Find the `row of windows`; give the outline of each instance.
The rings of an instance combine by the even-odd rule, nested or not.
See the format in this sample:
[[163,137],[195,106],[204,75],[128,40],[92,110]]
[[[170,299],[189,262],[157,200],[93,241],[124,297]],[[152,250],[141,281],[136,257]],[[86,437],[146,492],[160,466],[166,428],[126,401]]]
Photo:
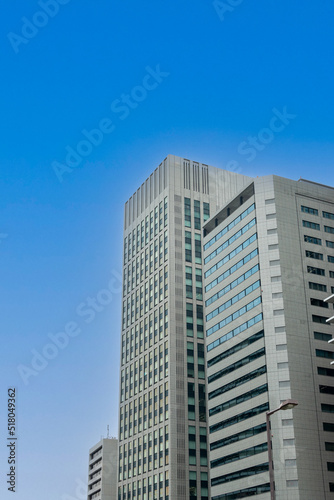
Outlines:
[[[319,357],[320,357],[333,360],[334,358],[334,352],[325,350],[316,349],[316,356]],[[330,337],[331,339],[331,336]]]
[[118,489],[118,500],[126,500],[130,499],[145,500],[151,500],[155,499],[164,500],[169,500],[169,469],[164,472],[162,472],[141,480],[135,481],[126,485],[120,486]]
[[[208,472],[201,472],[197,475],[196,471],[191,471],[190,469],[189,474],[189,496],[190,500],[194,499],[203,500],[208,500]],[[197,488],[197,479],[199,484],[199,488]]]
[[[321,268],[319,268],[312,266],[307,266],[307,272],[313,274],[321,276],[325,276],[325,270]],[[329,271],[329,276],[330,278],[334,278],[334,271]]]
[[197,338],[204,338],[204,325],[203,306],[199,304],[195,304],[186,302],[186,331],[187,337],[194,337],[194,306],[196,309],[196,322]]
[[120,441],[136,435],[136,434],[146,430],[153,426],[168,420],[168,411],[169,407],[168,382],[166,382],[149,391],[130,402],[120,407]]
[[135,289],[140,284],[146,279],[152,275],[153,271],[156,271],[168,258],[168,240],[167,229],[150,245],[128,264],[128,266],[124,265],[123,284],[123,296]]
[[243,376],[237,379],[233,380],[227,384],[209,393],[208,396],[209,400],[210,400],[231,390],[258,377],[267,372],[266,365],[259,368],[250,372]]
[[[253,417],[257,415],[261,414],[269,410],[269,403],[267,402],[256,407],[236,415],[230,418],[213,425],[209,427],[210,434],[230,426],[236,424]],[[334,429],[334,423],[333,425],[333,431]]]
[[133,324],[165,299],[168,297],[168,268],[166,266],[144,283],[141,287],[137,288],[135,292],[128,296],[126,300],[123,301],[122,322],[123,330]]
[[209,336],[223,328],[230,323],[251,310],[262,302],[262,300],[261,296],[259,296],[252,301],[245,305],[241,308],[234,312],[234,313],[223,319],[218,323],[213,326],[206,331],[206,335]]
[[257,233],[254,233],[251,237],[246,240],[240,245],[233,250],[233,251],[226,255],[225,256],[224,258],[219,261],[207,271],[205,273],[205,278],[207,278],[230,260],[233,258],[244,249],[257,239]]
[[[195,268],[195,290],[196,294],[195,296],[196,300],[203,300],[202,279],[202,269],[200,268]],[[185,270],[186,276],[186,298],[192,299],[193,297],[193,271],[192,267],[188,266],[187,265]]]
[[[194,226],[195,230],[201,230],[201,216],[200,201],[194,199]],[[191,202],[190,198],[184,198],[184,219],[185,227],[191,227]],[[203,205],[203,222],[209,219],[210,213],[210,209],[209,204],[204,202]]]
[[264,347],[250,354],[245,357],[218,371],[208,377],[208,383],[211,383],[242,367],[265,355],[265,349]]
[[243,213],[236,218],[228,225],[223,228],[220,232],[216,234],[216,236],[210,239],[208,243],[205,244],[204,249],[205,250],[206,250],[213,244],[217,241],[229,231],[242,220],[250,213],[255,209],[255,204],[252,204],[251,206],[246,209]]
[[[310,207],[304,206],[302,204],[301,209],[301,211],[305,213],[307,213],[318,216],[319,214],[318,210]],[[334,220],[334,214],[324,211],[323,210],[322,214],[324,218],[328,218],[329,219]]]
[[327,286],[325,285],[313,282],[309,282],[309,288],[315,290],[325,292],[327,292]]
[[[322,240],[319,238],[314,237],[306,235],[304,235],[304,241],[310,243],[318,245],[322,245]],[[332,241],[326,240],[326,246],[330,248],[334,248],[334,242]]]
[[[204,348],[204,344],[197,343],[197,375],[199,379],[205,379],[205,369]],[[194,342],[187,342],[187,376],[193,378],[194,378],[195,374],[194,365],[195,365],[194,360],[195,362],[194,351]]]
[[205,305],[208,306],[220,298],[238,285],[244,281],[249,278],[258,271],[259,271],[259,264],[254,265],[250,270],[243,274],[223,288],[218,292],[212,296],[207,300],[206,299]]
[[314,338],[318,340],[326,341],[327,343],[331,338],[332,340],[332,335],[320,332],[318,332],[314,331]]
[[265,463],[244,469],[224,475],[218,477],[211,480],[211,486],[215,486],[236,480],[245,478],[268,471],[269,471],[269,463]]
[[314,298],[310,298],[310,304],[318,307],[327,308],[329,307],[329,304],[325,302],[321,299]]
[[[305,251],[306,257],[311,258],[318,260],[323,260],[324,255],[321,253],[307,250]],[[327,255],[327,258],[328,262],[333,263],[334,263],[334,257],[329,255]]]
[[236,336],[247,329],[251,327],[259,322],[263,319],[263,314],[261,313],[254,317],[234,329],[221,337],[217,339],[213,342],[209,344],[208,343],[207,350],[208,352],[213,349],[225,342]]
[[219,466],[239,460],[265,452],[268,450],[268,446],[266,442],[261,444],[260,444],[223,457],[221,457],[210,462],[211,468],[219,467]]
[[[195,259],[195,263],[198,264],[202,264],[202,255],[201,238],[201,234],[199,233],[195,233],[194,235]],[[185,261],[188,262],[193,262],[192,257],[193,259],[192,252],[192,243],[191,232],[187,231],[185,231]]]
[[238,344],[237,344],[223,352],[211,359],[207,362],[207,366],[210,367],[226,358],[247,347],[260,339],[264,337],[264,330],[261,330]]
[[214,310],[206,316],[206,321],[208,322],[209,321],[222,312],[227,309],[240,300],[249,294],[260,286],[260,280],[257,281],[230,299]]
[[236,233],[218,247],[204,259],[204,263],[206,264],[229,246],[243,235],[256,224],[256,218],[254,218],[247,224]]
[[141,392],[161,380],[168,376],[168,341],[166,341],[139,358],[139,359],[126,368],[121,370],[121,402],[122,402]]
[[169,464],[169,436],[168,425],[159,428],[127,443],[119,446],[119,481],[125,480]]
[[153,313],[147,316],[144,320],[139,322],[122,334],[122,355],[121,362],[122,366],[127,362],[145,351],[164,338],[168,336],[168,304],[167,302],[162,306],[155,309]]
[[271,491],[270,490],[270,483],[266,483],[258,486],[255,486],[233,492],[212,497],[212,500],[237,500],[239,499],[257,495]]
[[268,384],[264,384],[260,386],[237,397],[220,404],[214,407],[209,410],[209,416],[215,415],[244,402],[249,400],[262,394],[268,391]]
[[141,222],[124,240],[124,263],[130,261],[133,256],[153,239],[165,227],[167,227],[167,220],[168,216],[167,211],[168,205],[166,196],[164,202],[160,202],[158,207],[157,206]]
[[[302,222],[303,226],[312,229],[321,231],[320,230],[320,224],[309,221],[303,220]],[[324,231],[331,234],[334,234],[334,227],[324,225]]]
[[[258,249],[256,248],[242,259],[235,264],[230,268],[228,269],[205,287],[205,291],[207,292],[236,271],[256,256],[258,255]],[[255,236],[254,234],[255,238],[252,240],[254,241],[257,237],[256,233]]]
[[206,427],[199,427],[199,446],[196,445],[196,426],[188,426],[188,432],[189,454],[189,465],[196,465],[197,461],[197,452],[199,452],[200,460],[199,466],[207,466],[207,434]]
[[261,433],[266,432],[266,424],[264,423],[251,428],[250,428],[235,434],[222,439],[220,439],[211,443],[210,448],[211,451],[240,441],[257,435]]

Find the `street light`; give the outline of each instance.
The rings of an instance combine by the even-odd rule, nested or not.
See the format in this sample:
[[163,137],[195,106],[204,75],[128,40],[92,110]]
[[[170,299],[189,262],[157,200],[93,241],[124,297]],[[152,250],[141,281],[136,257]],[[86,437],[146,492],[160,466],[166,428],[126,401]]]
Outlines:
[[270,486],[271,500],[275,500],[275,493],[274,478],[273,463],[272,452],[271,441],[270,420],[270,416],[275,413],[281,410],[286,410],[291,409],[298,405],[298,401],[291,399],[287,399],[281,403],[279,407],[271,411],[266,412],[266,419],[267,441],[268,448],[269,470]]

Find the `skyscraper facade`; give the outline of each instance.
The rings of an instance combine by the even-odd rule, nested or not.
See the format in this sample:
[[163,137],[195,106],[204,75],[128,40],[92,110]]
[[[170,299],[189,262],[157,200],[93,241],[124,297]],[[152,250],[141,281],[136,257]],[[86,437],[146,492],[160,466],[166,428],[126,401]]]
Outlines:
[[211,492],[212,500],[229,500],[250,497],[266,500],[270,499],[269,468],[266,429],[266,411],[278,408],[282,401],[292,398],[300,403],[293,410],[279,411],[270,417],[276,500],[330,500],[334,494],[334,371],[329,362],[333,359],[333,348],[326,342],[332,338],[331,326],[326,321],[333,306],[322,300],[334,291],[334,188],[302,180],[297,182],[274,176],[253,179],[213,215],[204,225],[204,306],[207,360],[208,404]]
[[210,498],[208,470],[205,350],[202,268],[202,226],[209,216],[223,206],[251,181],[248,177],[169,155],[131,197],[125,204],[124,229],[123,294],[120,387],[118,500],[133,499],[144,500],[185,500],[190,498],[205,500]]

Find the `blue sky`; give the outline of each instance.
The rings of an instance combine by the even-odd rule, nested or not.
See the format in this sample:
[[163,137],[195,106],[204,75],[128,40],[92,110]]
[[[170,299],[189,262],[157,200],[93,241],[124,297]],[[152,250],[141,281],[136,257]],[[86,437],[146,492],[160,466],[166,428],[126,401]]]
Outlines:
[[[7,387],[17,387],[18,464],[16,500],[82,500],[77,486],[87,479],[88,449],[103,436],[109,423],[112,436],[117,434],[120,309],[119,275],[122,262],[122,219],[124,202],[169,153],[224,168],[233,168],[248,176],[275,174],[295,179],[306,178],[333,186],[334,132],[333,38],[334,4],[328,0],[293,2],[286,0],[249,0],[216,2],[200,0],[135,2],[74,0],[17,0],[3,5],[0,20],[1,53],[0,180],[0,294],[2,346],[0,364],[1,498],[11,498],[4,477],[8,472],[6,440]],[[36,359],[45,349],[49,355],[46,365]],[[55,334],[62,348],[48,348]],[[83,154],[65,159],[73,149]],[[277,114],[286,116],[279,124],[274,119]],[[22,376],[23,365],[33,371]],[[87,147],[87,134],[95,144]],[[72,335],[64,342],[64,329]]]

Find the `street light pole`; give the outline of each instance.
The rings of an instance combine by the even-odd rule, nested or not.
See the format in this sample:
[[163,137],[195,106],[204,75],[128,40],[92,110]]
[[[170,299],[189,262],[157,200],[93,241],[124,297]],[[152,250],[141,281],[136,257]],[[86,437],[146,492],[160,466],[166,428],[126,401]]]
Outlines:
[[271,437],[270,420],[270,416],[275,413],[281,410],[291,409],[298,405],[298,402],[295,400],[289,399],[284,401],[283,401],[279,407],[273,410],[266,412],[266,423],[268,452],[269,468],[270,490],[271,496],[271,500],[275,500],[275,495],[274,474],[273,465],[272,446]]

